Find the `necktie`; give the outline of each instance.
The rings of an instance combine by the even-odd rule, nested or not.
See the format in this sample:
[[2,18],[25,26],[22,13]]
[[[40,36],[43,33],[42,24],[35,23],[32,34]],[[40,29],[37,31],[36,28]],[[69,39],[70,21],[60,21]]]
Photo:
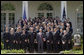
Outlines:
[[40,36],[41,37],[42,37],[41,33]]

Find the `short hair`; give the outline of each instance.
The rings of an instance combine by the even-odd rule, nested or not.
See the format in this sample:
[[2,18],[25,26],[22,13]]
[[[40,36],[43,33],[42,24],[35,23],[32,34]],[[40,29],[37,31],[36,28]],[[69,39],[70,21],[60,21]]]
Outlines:
[[22,30],[26,31],[24,28]]
[[10,31],[14,30],[14,28],[11,28]]
[[66,19],[71,19],[69,17]]

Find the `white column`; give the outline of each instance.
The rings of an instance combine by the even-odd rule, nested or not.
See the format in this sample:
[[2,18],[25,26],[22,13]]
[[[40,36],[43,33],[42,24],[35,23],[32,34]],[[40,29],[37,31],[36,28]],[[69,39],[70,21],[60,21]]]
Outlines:
[[28,21],[29,16],[28,18],[28,1],[22,1],[22,19],[23,17],[24,7],[25,5],[26,16]]
[[61,19],[62,21],[63,11],[65,5],[65,7],[66,17],[67,19],[67,1],[61,1]]
[[7,11],[6,16],[6,24],[9,28],[9,13]]

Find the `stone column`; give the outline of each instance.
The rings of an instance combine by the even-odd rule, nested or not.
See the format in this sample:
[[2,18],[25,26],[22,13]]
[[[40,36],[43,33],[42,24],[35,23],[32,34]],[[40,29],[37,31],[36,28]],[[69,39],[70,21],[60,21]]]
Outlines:
[[10,13],[6,12],[6,26],[10,27],[9,26],[9,14]]
[[67,17],[67,1],[61,1],[61,21],[63,17],[63,11],[64,7],[65,7],[66,19]]
[[22,17],[23,19],[24,7],[25,6],[26,15],[27,21],[29,17],[28,16],[28,1],[22,1]]

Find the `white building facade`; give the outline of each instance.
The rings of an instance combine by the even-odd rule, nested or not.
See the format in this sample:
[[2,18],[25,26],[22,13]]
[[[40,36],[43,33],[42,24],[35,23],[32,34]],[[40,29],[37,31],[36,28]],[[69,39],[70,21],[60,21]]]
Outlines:
[[[44,16],[45,17],[49,17],[47,16],[55,18],[57,16],[61,18],[61,1],[28,1],[28,15],[27,16],[32,18],[37,17]],[[1,26],[2,30],[1,28],[2,31],[1,32],[5,31],[4,30],[5,25],[10,25],[11,23],[14,27],[15,25],[22,16],[22,1],[1,1]],[[67,8],[67,17],[69,17],[71,22],[72,22],[72,25],[74,33],[75,33],[77,28],[80,28],[81,31],[81,33],[83,33],[82,29],[83,31],[83,1],[67,1],[67,6],[66,4]],[[40,12],[39,8],[41,4],[48,4],[53,8],[50,10],[41,10]],[[7,11],[6,9],[7,7],[8,9]],[[9,8],[8,7],[11,7],[13,8]],[[8,6],[6,7],[4,6]],[[80,24],[80,27],[79,26]]]

